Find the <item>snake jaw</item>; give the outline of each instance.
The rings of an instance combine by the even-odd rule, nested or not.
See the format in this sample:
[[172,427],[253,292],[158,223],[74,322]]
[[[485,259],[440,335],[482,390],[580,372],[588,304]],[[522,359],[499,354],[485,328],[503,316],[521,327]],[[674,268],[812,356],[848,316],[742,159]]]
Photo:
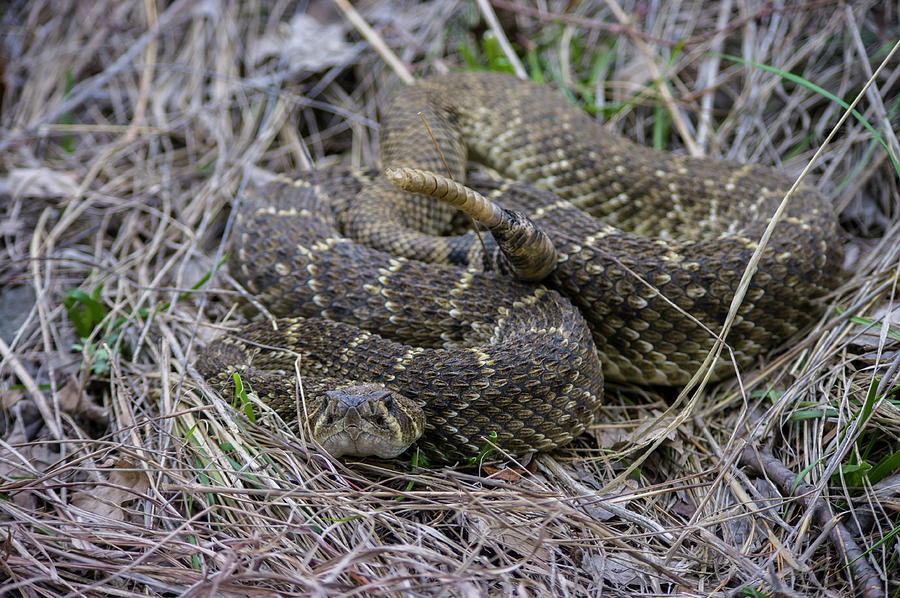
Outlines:
[[323,408],[311,420],[313,434],[324,449],[334,457],[349,456],[377,456],[383,458],[392,458],[402,453],[420,437],[424,429],[424,413],[418,405],[404,396],[374,384],[341,387],[322,393]]

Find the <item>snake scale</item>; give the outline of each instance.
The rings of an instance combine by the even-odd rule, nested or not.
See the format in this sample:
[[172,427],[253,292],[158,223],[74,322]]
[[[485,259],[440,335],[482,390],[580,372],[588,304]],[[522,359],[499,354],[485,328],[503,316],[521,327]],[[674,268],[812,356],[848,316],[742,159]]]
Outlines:
[[[640,146],[610,131],[548,87],[498,74],[458,73],[425,79],[399,93],[382,118],[382,158],[384,167],[411,167],[427,172],[392,170],[392,181],[380,173],[355,173],[339,167],[307,173],[297,180],[272,183],[246,198],[236,213],[231,272],[277,319],[257,322],[211,343],[198,359],[198,371],[224,393],[233,392],[232,374],[237,372],[263,400],[287,417],[301,416],[328,452],[393,456],[415,441],[425,453],[445,462],[475,455],[495,432],[497,446],[517,456],[565,445],[597,420],[605,380],[674,386],[686,383],[707,355],[757,241],[793,181],[773,168],[675,155]],[[765,251],[727,340],[734,360],[723,358],[712,367],[715,380],[730,375],[808,324],[819,312],[817,300],[839,283],[841,256],[836,216],[819,191],[803,185],[796,190]],[[468,190],[450,192],[432,174],[445,170],[439,148],[455,181],[466,181],[468,163],[478,162],[497,172],[469,178],[503,225],[487,221],[483,244],[465,225],[452,203]],[[515,268],[535,234],[517,232],[520,222],[531,223],[552,243],[549,273],[539,284]],[[450,201],[399,190],[402,183]]]

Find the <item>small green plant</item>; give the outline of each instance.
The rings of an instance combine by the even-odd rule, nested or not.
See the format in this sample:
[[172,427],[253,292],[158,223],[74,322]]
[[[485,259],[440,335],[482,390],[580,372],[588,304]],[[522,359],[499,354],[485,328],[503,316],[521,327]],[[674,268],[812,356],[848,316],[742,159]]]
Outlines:
[[81,289],[73,289],[67,292],[63,300],[63,304],[74,328],[79,337],[84,338],[89,337],[106,316],[107,312],[105,305],[100,301],[100,288],[98,287],[89,295]]
[[775,390],[771,385],[764,388],[756,389],[750,392],[750,398],[758,399],[763,398],[768,398],[774,405],[782,396],[784,391]]
[[882,444],[884,438],[877,432],[873,431],[857,441],[858,451],[851,451],[848,457],[848,462],[841,465],[840,471],[833,474],[833,480],[836,484],[841,477],[848,488],[861,488],[868,484],[874,484],[884,479],[900,468],[900,451],[891,452],[882,457],[872,465],[870,457],[877,445]]
[[514,74],[513,66],[503,51],[499,41],[491,30],[484,33],[480,47],[476,44],[461,42],[458,47],[461,54],[468,67],[473,70],[486,70]]
[[[840,471],[833,474],[833,481],[838,482],[841,475],[848,488],[859,488],[869,484],[875,484],[900,469],[900,451],[893,451],[883,456],[873,464],[871,456],[886,447],[893,448],[893,438],[886,438],[878,428],[865,429],[861,427],[855,440],[856,450],[849,452],[847,462],[841,465]],[[841,438],[848,432],[854,421],[858,420],[867,423],[878,402],[884,400],[893,403],[897,402],[897,394],[900,387],[892,387],[883,394],[878,394],[878,387],[882,378],[874,377],[863,401],[856,400],[852,401],[859,409],[848,422],[841,434]]]
[[[94,374],[101,375],[109,371],[109,362],[112,356],[119,348],[119,341],[123,327],[132,315],[145,320],[171,307],[172,303],[168,302],[155,308],[152,312],[146,309],[140,309],[128,312],[128,316],[120,316],[107,325],[105,333],[96,332],[107,318],[110,310],[101,299],[101,287],[97,287],[89,294],[79,288],[69,290],[63,298],[63,305],[80,341],[73,344],[73,350],[84,353],[91,365],[91,369]],[[214,272],[220,268],[229,257],[226,253],[215,267],[206,272],[203,277],[188,290],[180,292],[175,301],[184,300],[208,281]]]
[[488,437],[488,441],[476,456],[471,457],[466,460],[468,465],[476,465],[482,463],[487,456],[495,449],[498,436],[496,431],[492,431]]
[[789,417],[790,421],[797,422],[825,418],[833,418],[838,416],[838,410],[832,407],[818,407],[816,403],[808,402],[800,402],[796,405],[801,408],[792,411]]
[[[431,464],[427,457],[417,448],[413,450],[411,457],[411,468],[413,472],[415,472],[420,469],[427,469],[431,468]],[[411,481],[407,489],[411,489],[412,485]]]
[[240,377],[239,373],[235,372],[233,378],[235,385],[235,398],[233,406],[243,412],[252,423],[256,424],[256,418],[252,403],[248,396],[248,390],[249,386],[245,387],[244,383]]
[[118,318],[110,324],[106,333],[98,340],[90,340],[96,336],[95,332],[105,320],[108,314],[108,309],[101,300],[100,289],[98,286],[90,295],[81,289],[73,289],[67,292],[63,300],[63,305],[80,341],[73,344],[73,350],[84,353],[90,363],[91,370],[94,374],[101,375],[108,371],[111,354],[117,344],[125,318]]
[[110,349],[108,345],[99,345],[82,339],[84,342],[73,343],[72,349],[79,352],[83,352],[86,356],[90,364],[91,372],[99,376],[109,371]]

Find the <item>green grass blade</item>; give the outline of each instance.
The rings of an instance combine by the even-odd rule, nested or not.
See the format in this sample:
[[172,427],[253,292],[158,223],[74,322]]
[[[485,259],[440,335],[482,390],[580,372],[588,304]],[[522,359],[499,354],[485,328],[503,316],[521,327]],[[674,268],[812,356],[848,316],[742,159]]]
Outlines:
[[[722,58],[761,69],[770,72],[813,91],[842,106],[845,110],[850,108],[850,104],[821,87],[792,73],[773,67],[728,54],[717,54]],[[897,157],[891,151],[888,145],[880,133],[866,120],[864,116],[855,109],[850,112],[872,135],[882,146],[888,154],[897,173],[900,174],[900,164]]]

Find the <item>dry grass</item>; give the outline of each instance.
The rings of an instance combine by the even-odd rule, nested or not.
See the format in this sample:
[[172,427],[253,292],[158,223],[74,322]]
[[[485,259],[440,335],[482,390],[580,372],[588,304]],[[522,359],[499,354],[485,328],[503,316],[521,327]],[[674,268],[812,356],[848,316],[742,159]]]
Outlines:
[[[368,166],[377,162],[377,108],[400,84],[397,75],[330,2],[311,1],[305,11],[330,26],[309,29],[297,47],[267,41],[284,34],[295,7],[284,1],[155,2],[19,0],[0,9],[4,69],[0,141],[0,302],[3,306],[0,384],[0,596],[234,595],[547,596],[686,594],[848,595],[856,591],[840,552],[805,504],[824,497],[858,543],[888,597],[900,594],[900,478],[895,461],[877,485],[859,468],[900,452],[897,337],[884,326],[895,321],[900,242],[898,178],[887,150],[857,118],[846,120],[809,174],[842,212],[848,250],[848,278],[816,327],[735,380],[706,388],[667,412],[668,391],[611,388],[603,423],[570,448],[538,459],[534,470],[441,468],[416,472],[406,461],[341,463],[327,459],[264,415],[255,425],[199,390],[190,365],[198,349],[227,321],[238,294],[222,270],[202,284],[224,253],[230,202],[248,185],[275,173],[339,161]],[[546,79],[596,100],[613,127],[648,144],[771,164],[799,174],[844,112],[838,104],[775,73],[720,57],[723,53],[788,71],[851,102],[900,36],[900,14],[886,2],[813,2],[774,12],[761,2],[551,2],[496,2],[497,20],[521,59],[531,50]],[[376,34],[415,74],[462,65],[461,49],[481,47],[485,26],[476,3],[377,3],[357,6]],[[897,157],[899,60],[895,57],[864,95],[857,109]],[[796,501],[737,463],[745,443],[769,452],[812,486]],[[63,304],[67,292],[78,288],[97,295],[105,319],[82,349]],[[539,15],[540,6],[565,14],[563,21]]]

